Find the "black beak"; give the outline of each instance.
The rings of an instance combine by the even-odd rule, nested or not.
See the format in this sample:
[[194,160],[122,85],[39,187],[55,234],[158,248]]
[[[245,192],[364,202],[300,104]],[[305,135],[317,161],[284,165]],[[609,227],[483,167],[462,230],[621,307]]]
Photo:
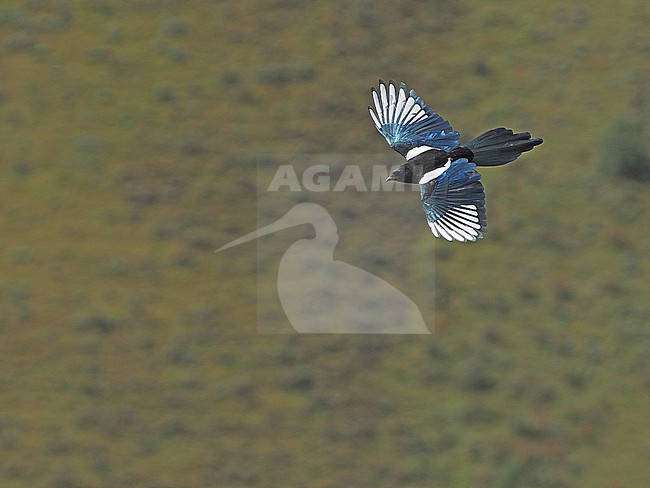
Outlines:
[[399,182],[403,182],[404,180],[404,172],[402,168],[403,167],[397,167],[392,171],[386,179],[386,182],[394,181]]

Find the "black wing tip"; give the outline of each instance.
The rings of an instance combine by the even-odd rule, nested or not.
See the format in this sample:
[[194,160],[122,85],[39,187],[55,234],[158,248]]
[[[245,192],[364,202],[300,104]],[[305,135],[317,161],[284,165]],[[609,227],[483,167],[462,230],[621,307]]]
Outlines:
[[543,139],[537,138],[532,139],[530,137],[523,139],[523,137],[517,145],[513,145],[513,147],[519,147],[524,152],[531,150],[535,147],[543,143]]
[[[399,83],[399,87],[397,82],[393,79],[389,79],[388,83],[380,78],[379,80],[378,87],[382,87],[382,85],[386,87],[390,86],[394,86],[396,91],[398,91],[403,88],[407,95],[414,97],[412,98],[417,98],[417,94],[416,94],[415,90],[411,89],[409,91],[408,86],[405,82],[401,81]],[[371,87],[371,92],[379,93],[378,88],[373,87],[375,86]]]
[[519,140],[529,140],[530,143],[535,143],[533,144],[538,145],[543,142],[543,138],[537,138],[531,139],[532,137],[531,133],[528,131],[518,133],[514,133],[511,129],[507,129],[502,127],[500,128],[494,129],[494,131],[499,131],[503,135],[511,135],[515,138]]
[[[388,83],[386,83],[383,79],[379,79],[379,86],[383,85],[386,86],[390,86],[390,85],[394,86],[397,91],[398,86],[397,82],[393,79],[389,79]],[[399,88],[404,87],[406,90],[406,86],[407,86],[404,82],[400,82],[399,84]]]

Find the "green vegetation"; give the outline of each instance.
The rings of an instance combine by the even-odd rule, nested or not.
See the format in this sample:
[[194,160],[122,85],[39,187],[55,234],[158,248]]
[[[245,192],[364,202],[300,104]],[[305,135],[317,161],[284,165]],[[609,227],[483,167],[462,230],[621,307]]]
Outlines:
[[[650,480],[649,397],[650,250],[648,165],[648,3],[638,0],[596,2],[364,2],[112,0],[83,1],[6,0],[0,7],[0,481],[2,487],[281,487],[642,487]],[[377,164],[374,154],[392,155],[366,115],[370,88],[380,78],[407,81],[468,140],[483,130],[503,125],[545,138],[545,143],[509,167],[483,170],[488,202],[489,233],[475,246],[436,241],[427,230],[416,193],[297,193],[286,198],[323,203],[336,220],[340,237],[335,258],[379,273],[415,300],[435,332],[431,337],[257,334],[257,298],[271,303],[265,320],[291,332],[274,293],[278,261],[291,242],[314,232],[305,226],[263,238],[273,252],[257,263],[254,243],[214,255],[215,248],[257,228],[258,213],[266,222],[283,209],[257,208],[256,177],[274,169],[271,154],[342,154],[359,164]]]
[[608,130],[604,141],[602,150],[601,163],[604,170],[608,170],[616,176],[623,177],[635,181],[650,182],[650,155],[648,137],[650,126],[648,119],[643,117],[640,112],[631,114],[624,118],[616,119]]

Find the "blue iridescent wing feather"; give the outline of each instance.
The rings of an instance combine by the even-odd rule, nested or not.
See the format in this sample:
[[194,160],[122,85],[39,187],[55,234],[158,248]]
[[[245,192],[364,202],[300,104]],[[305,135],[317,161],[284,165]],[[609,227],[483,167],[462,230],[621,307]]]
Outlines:
[[380,79],[378,91],[372,87],[372,96],[375,108],[368,107],[370,115],[377,129],[385,138],[390,146],[404,156],[413,148],[424,145],[443,150],[450,151],[459,146],[459,135],[445,119],[431,110],[429,106],[412,89],[408,92],[405,84],[401,83],[398,89],[392,80],[387,84]]
[[442,237],[450,241],[474,241],[478,238],[482,238],[487,226],[485,206],[485,195],[483,186],[480,182],[481,175],[475,171],[476,166],[463,157],[431,172],[424,175],[420,181],[421,199],[428,223],[433,234],[437,237]]

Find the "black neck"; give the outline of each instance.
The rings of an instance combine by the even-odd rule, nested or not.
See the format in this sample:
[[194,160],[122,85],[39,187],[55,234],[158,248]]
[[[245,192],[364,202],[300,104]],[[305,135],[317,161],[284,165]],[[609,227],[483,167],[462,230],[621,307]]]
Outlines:
[[474,159],[474,154],[469,148],[461,146],[452,150],[449,155],[453,161],[463,158],[467,158],[470,162]]

